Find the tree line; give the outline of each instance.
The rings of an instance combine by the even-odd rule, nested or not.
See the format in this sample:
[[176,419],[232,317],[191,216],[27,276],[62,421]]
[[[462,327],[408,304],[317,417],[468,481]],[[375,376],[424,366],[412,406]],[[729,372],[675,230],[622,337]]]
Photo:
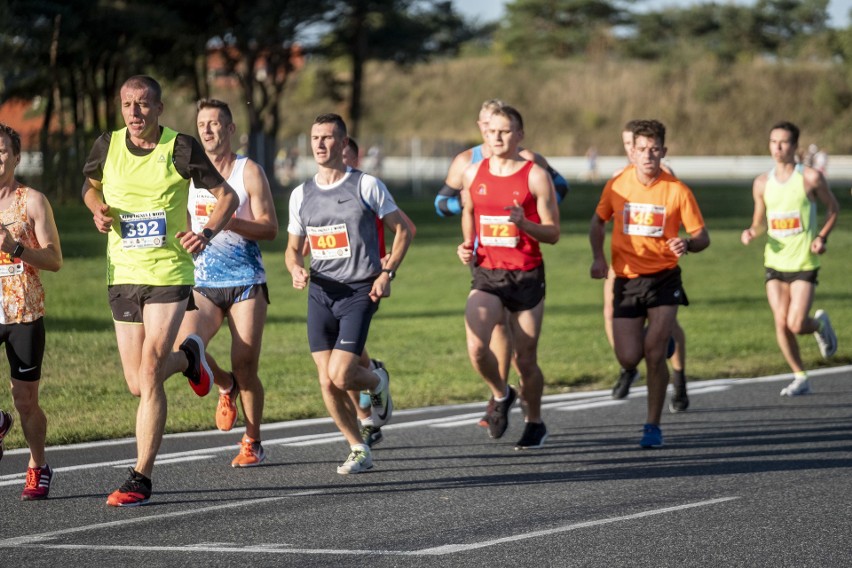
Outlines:
[[365,65],[370,60],[388,60],[401,66],[478,49],[500,54],[509,64],[535,58],[607,58],[687,61],[709,55],[726,64],[748,57],[809,58],[841,67],[843,78],[831,95],[841,112],[852,105],[852,30],[828,27],[827,0],[759,0],[751,6],[710,2],[683,8],[649,9],[640,2],[625,0],[515,0],[508,3],[503,21],[484,25],[465,20],[448,0],[253,0],[172,0],[158,4],[145,0],[0,0],[0,102],[12,99],[34,100],[45,119],[40,141],[46,175],[62,197],[77,192],[80,169],[93,138],[118,126],[117,91],[126,76],[145,72],[196,98],[208,97],[216,77],[230,80],[245,106],[249,132],[248,153],[271,171],[278,137],[287,107],[286,88],[302,65],[319,59],[338,61],[346,71],[325,77],[316,94],[344,107],[353,133],[357,135],[361,121]]

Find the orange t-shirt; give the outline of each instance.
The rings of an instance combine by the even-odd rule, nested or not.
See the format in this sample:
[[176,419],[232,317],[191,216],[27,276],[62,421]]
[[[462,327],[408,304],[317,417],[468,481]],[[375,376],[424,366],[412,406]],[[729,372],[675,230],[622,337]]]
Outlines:
[[607,183],[596,208],[596,214],[604,221],[613,220],[611,264],[617,276],[630,278],[651,274],[676,267],[679,259],[666,245],[667,240],[678,236],[681,224],[689,234],[704,227],[704,221],[694,196],[690,189],[675,177],[663,171],[650,186],[645,186],[637,180],[635,168],[629,168]]

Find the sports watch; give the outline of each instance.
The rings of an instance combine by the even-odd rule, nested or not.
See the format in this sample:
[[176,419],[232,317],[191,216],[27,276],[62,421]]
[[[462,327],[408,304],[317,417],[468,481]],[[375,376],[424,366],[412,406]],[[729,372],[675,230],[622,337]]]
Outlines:
[[390,282],[391,281],[393,281],[396,275],[396,271],[391,269],[382,269],[382,272],[384,272],[388,274]]
[[201,234],[204,238],[206,241],[210,242],[214,236],[214,233],[212,229],[206,227],[202,229]]

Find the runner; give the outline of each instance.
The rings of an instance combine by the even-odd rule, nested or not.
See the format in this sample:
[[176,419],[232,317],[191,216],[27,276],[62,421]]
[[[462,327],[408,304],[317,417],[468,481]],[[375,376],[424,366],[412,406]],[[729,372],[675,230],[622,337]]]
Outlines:
[[[685,365],[686,361],[686,337],[684,331],[676,319],[672,336],[667,342],[667,358],[671,359],[672,371],[671,381],[673,388],[673,392],[669,407],[670,411],[674,413],[686,411],[689,405],[689,400],[686,387]],[[606,335],[610,345],[614,348],[612,333],[613,295],[614,271],[611,266],[604,284],[604,304],[603,311]],[[637,368],[629,369],[622,368],[618,378],[612,390],[612,398],[617,399],[622,399],[628,396],[631,385],[641,377]],[[628,161],[628,165],[616,171],[612,177],[618,177],[626,170],[634,167],[632,154],[633,144],[633,129],[639,120],[631,120],[626,123],[621,133],[623,145]],[[660,168],[665,172],[674,176],[673,170],[661,162]]]
[[[754,213],[751,226],[742,232],[741,241],[746,246],[758,235],[767,232],[767,242],[765,248],[765,276],[767,297],[774,316],[776,337],[779,346],[794,375],[794,380],[780,392],[782,396],[795,396],[809,393],[811,388],[801,355],[796,335],[814,333],[821,354],[825,359],[833,356],[837,348],[837,339],[825,310],[817,310],[813,318],[809,316],[820,266],[819,256],[826,252],[828,237],[837,220],[839,209],[838,201],[830,190],[823,174],[814,168],[796,164],[795,158],[799,135],[799,128],[790,122],[779,122],[770,129],[769,150],[775,165],[771,171],[757,176],[753,184]],[[826,218],[821,228],[817,222],[817,199],[826,207]]]
[[[203,343],[197,335],[186,336],[178,351],[172,351],[184,313],[194,307],[191,294],[194,282],[192,254],[198,254],[229,221],[238,206],[238,198],[206,156],[202,147],[194,138],[159,125],[164,106],[159,83],[149,76],[132,76],[120,88],[120,107],[126,127],[100,136],[94,144],[84,168],[83,199],[99,232],[108,234],[107,257],[109,299],[115,325],[116,337],[124,374],[130,393],[139,398],[136,425],[137,460],[126,482],[108,497],[108,506],[135,506],[147,503],[151,495],[151,475],[164,430],[167,412],[164,381],[171,375],[182,370],[196,394],[206,396],[212,383],[212,371],[206,363]],[[200,187],[207,188],[217,200],[206,225],[199,234],[187,229],[187,208],[190,178]]]
[[[663,447],[663,437],[659,426],[669,375],[665,359],[666,344],[671,336],[679,305],[688,304],[682,285],[678,258],[689,252],[696,253],[709,247],[710,239],[691,189],[661,168],[661,161],[666,156],[665,127],[657,121],[638,121],[634,128],[633,166],[607,183],[591,221],[590,242],[594,259],[590,270],[591,278],[605,278],[609,270],[604,252],[606,222],[613,218],[611,259],[616,276],[614,284],[613,338],[616,355],[623,369],[635,368],[644,356],[647,369],[648,397],[648,413],[640,446],[647,448]],[[691,238],[680,238],[679,231],[682,223]]]
[[[361,473],[373,467],[370,447],[361,438],[352,398],[346,391],[370,390],[374,424],[380,428],[391,418],[392,410],[388,371],[380,367],[370,372],[358,364],[366,342],[370,323],[381,298],[390,296],[392,282],[411,241],[410,232],[385,186],[377,178],[346,166],[342,156],[347,141],[346,124],[337,114],[323,114],[316,119],[311,129],[311,146],[319,170],[312,179],[294,189],[290,198],[286,265],[296,289],[309,288],[308,309],[308,338],[326,408],[351,448],[346,461],[336,469],[341,474]],[[395,231],[395,237],[391,251],[383,267],[380,260],[376,214]],[[304,268],[303,246],[307,238],[311,243],[310,275]]]
[[[207,353],[205,358],[213,372],[213,379],[219,390],[219,400],[216,412],[216,426],[223,431],[231,431],[238,418],[237,399],[241,400],[246,429],[238,455],[231,462],[232,467],[258,466],[267,457],[261,443],[261,425],[265,391],[258,375],[259,358],[269,299],[265,270],[257,240],[274,240],[278,232],[278,222],[269,183],[263,170],[257,163],[232,151],[231,140],[237,130],[229,107],[224,101],[205,99],[197,103],[197,129],[206,155],[239,197],[239,205],[234,216],[220,233],[195,258],[195,285],[193,299],[198,310],[185,312],[178,338],[196,334],[206,346],[216,334],[227,317],[231,338],[231,372],[224,371]],[[190,183],[189,210],[193,231],[200,233],[209,221],[209,214],[217,201],[210,192]]]
[[[468,149],[458,154],[451,163],[444,185],[438,193],[435,200],[436,213],[443,218],[461,213],[464,194],[462,190],[464,172],[470,165],[475,164],[490,156],[490,148],[484,143]],[[511,340],[508,336],[508,311],[506,321],[498,323],[492,334],[491,348],[498,358],[498,364],[503,382],[508,381],[512,356],[510,344]],[[567,180],[547,163],[544,157],[528,149],[519,147],[518,151],[523,158],[536,163],[550,174],[556,192],[557,204],[561,202],[568,193],[569,187]],[[477,124],[484,142],[490,117],[495,110],[505,105],[504,101],[497,99],[483,101],[478,115]],[[479,420],[479,426],[488,427],[488,414],[494,409],[494,400],[489,398],[485,415]]]
[[[0,312],[0,342],[4,343],[10,367],[12,397],[30,453],[25,484],[20,500],[40,500],[48,497],[54,472],[46,462],[45,447],[47,419],[39,404],[39,390],[45,346],[44,306],[45,296],[38,270],[59,271],[63,263],[60,241],[51,206],[44,194],[15,180],[15,171],[21,160],[21,140],[19,132],[0,122],[0,250],[0,287],[2,291],[2,308]],[[13,424],[13,415],[0,410],[0,459],[3,453],[3,440]]]
[[554,244],[559,240],[559,215],[552,181],[546,170],[521,156],[518,147],[524,135],[522,117],[516,109],[505,104],[491,113],[485,138],[492,156],[468,167],[463,176],[463,189],[467,194],[462,215],[463,240],[457,250],[460,261],[473,267],[473,280],[465,311],[468,351],[473,366],[489,386],[494,401],[487,413],[489,435],[495,439],[503,436],[508,426],[508,414],[518,394],[502,374],[491,340],[495,328],[508,317],[510,347],[520,379],[521,396],[526,405],[524,433],[515,446],[517,450],[540,448],[549,434],[541,417],[541,401],[544,379],[537,362],[537,347],[544,311],[545,277],[539,242]]

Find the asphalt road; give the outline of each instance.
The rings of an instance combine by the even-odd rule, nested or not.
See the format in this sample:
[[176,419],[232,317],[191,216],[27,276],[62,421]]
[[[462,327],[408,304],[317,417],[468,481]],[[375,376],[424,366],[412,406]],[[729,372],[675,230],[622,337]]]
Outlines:
[[551,435],[543,449],[521,452],[512,449],[523,428],[517,408],[505,438],[492,441],[476,423],[484,404],[399,411],[374,452],[375,468],[367,474],[343,476],[335,472],[348,453],[342,438],[327,419],[265,425],[264,435],[269,460],[261,467],[237,471],[228,466],[242,432],[171,435],[165,439],[154,475],[154,495],[148,506],[124,510],[105,506],[106,495],[121,484],[136,452],[132,439],[48,449],[49,460],[56,473],[49,501],[19,502],[26,456],[23,450],[8,451],[0,466],[0,567],[77,566],[302,566],[435,566],[458,567],[668,566],[831,567],[852,564],[852,366],[813,372],[814,394],[792,399],[778,396],[790,376],[708,381],[691,384],[689,411],[663,417],[666,448],[646,451],[638,447],[646,404],[644,387],[635,387],[626,401],[613,401],[604,391],[548,396],[543,413]]

